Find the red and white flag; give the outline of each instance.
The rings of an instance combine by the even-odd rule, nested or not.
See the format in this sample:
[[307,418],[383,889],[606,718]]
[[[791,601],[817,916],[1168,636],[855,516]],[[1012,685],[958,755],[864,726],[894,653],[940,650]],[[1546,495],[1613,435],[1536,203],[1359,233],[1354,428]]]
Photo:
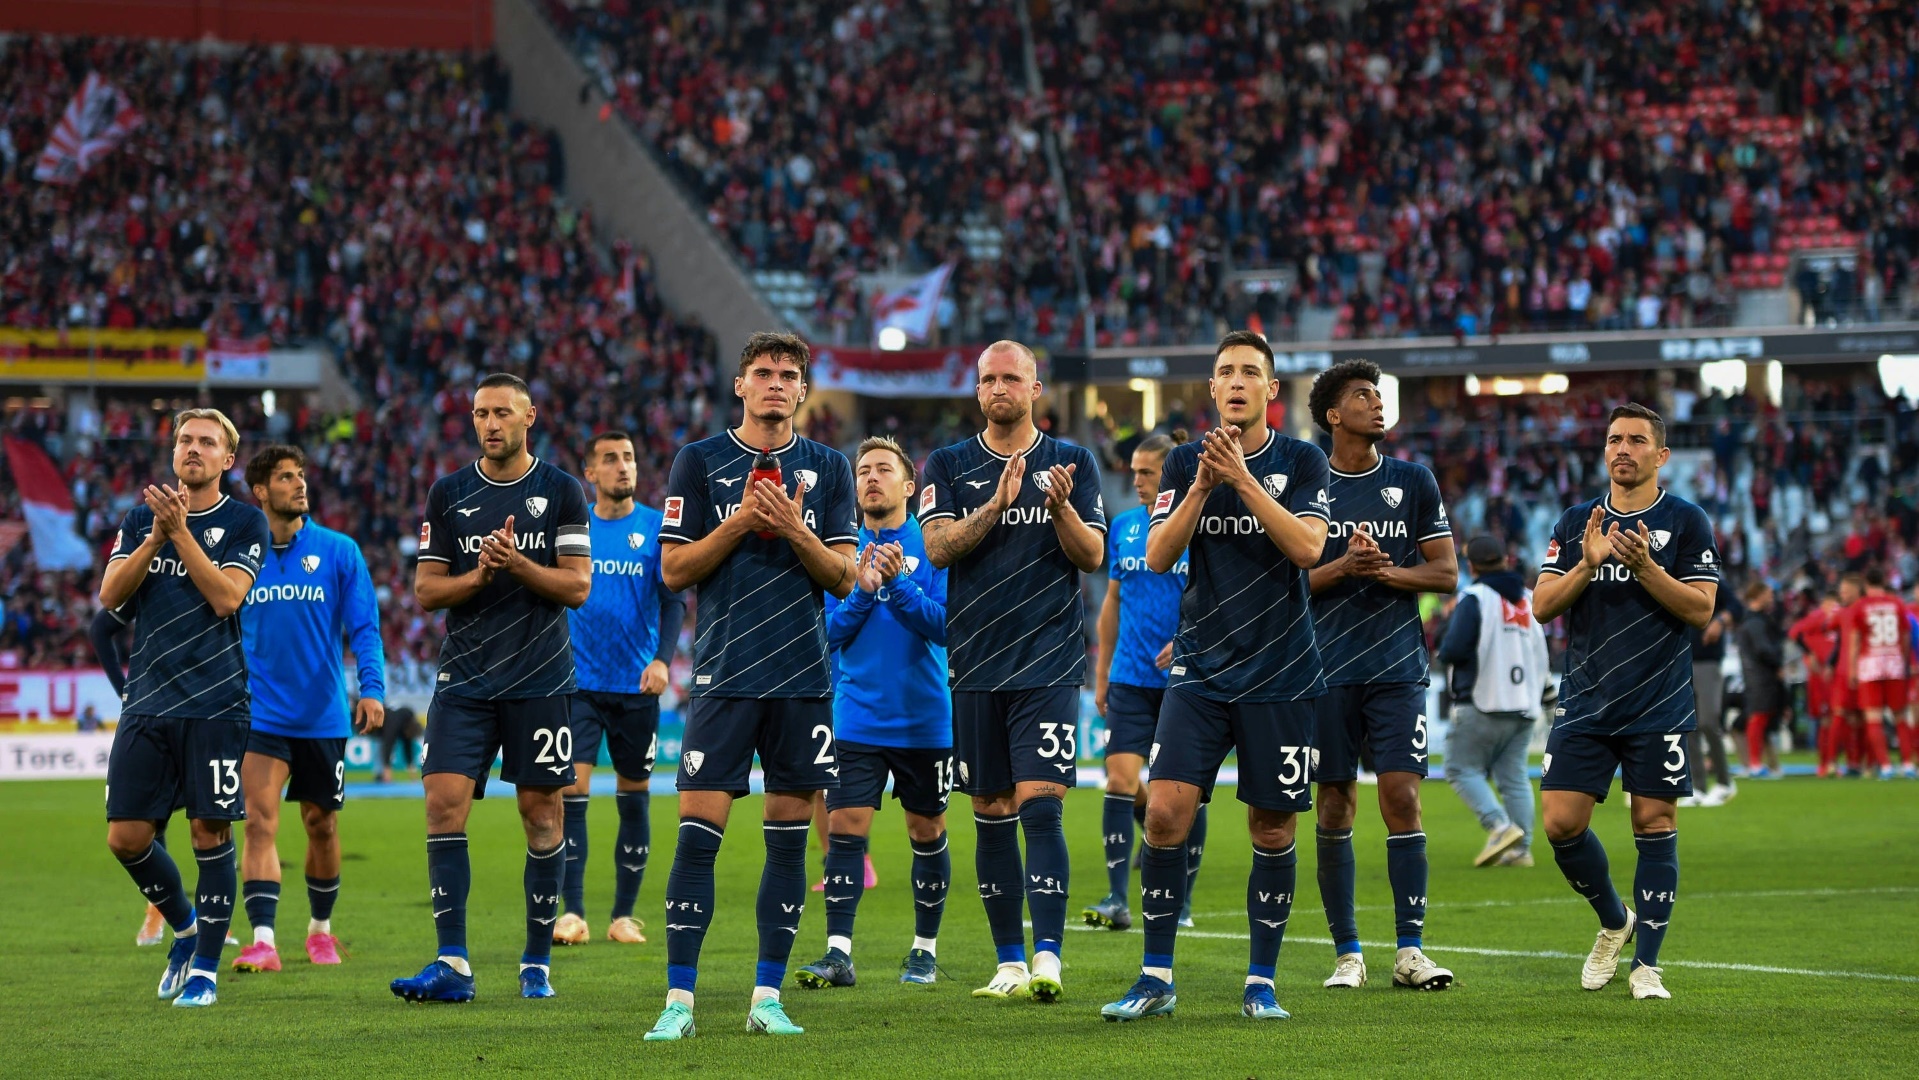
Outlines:
[[913,342],[926,342],[932,335],[938,302],[954,266],[949,262],[894,291],[882,291],[875,294],[872,305],[873,328],[877,344],[879,331],[888,327],[898,327]]
[[36,564],[41,570],[87,570],[93,563],[91,548],[76,530],[76,511],[70,493],[57,468],[43,448],[32,442],[9,435],[4,438],[5,452],[20,496]]
[[70,184],[77,182],[94,161],[112,150],[126,135],[140,124],[142,118],[125,95],[94,72],[89,72],[80,90],[69,103],[38,160],[34,173],[36,179],[47,183]]

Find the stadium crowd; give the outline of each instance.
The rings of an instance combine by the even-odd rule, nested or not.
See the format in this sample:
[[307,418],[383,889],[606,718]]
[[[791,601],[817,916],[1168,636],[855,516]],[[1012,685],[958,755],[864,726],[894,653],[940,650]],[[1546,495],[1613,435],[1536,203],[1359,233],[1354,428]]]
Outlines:
[[[1874,319],[1907,306],[1919,244],[1919,138],[1913,126],[1919,29],[1888,2],[1690,0],[1652,7],[1603,4],[1571,13],[1503,4],[1367,3],[1347,22],[1331,8],[1298,0],[1228,9],[1191,4],[1034,5],[1034,70],[1024,69],[1021,30],[1009,12],[977,4],[961,12],[900,0],[795,7],[616,1],[579,9],[551,0],[546,8],[641,135],[653,144],[748,266],[803,271],[815,288],[814,331],[832,339],[866,323],[856,273],[955,263],[953,328],[966,341],[1010,335],[1051,345],[1079,344],[1078,304],[1041,143],[1049,126],[1061,132],[1064,172],[1102,345],[1194,340],[1256,317],[1273,338],[1294,334],[1302,306],[1333,310],[1338,337],[1724,325],[1741,289],[1796,287],[1820,317]],[[997,229],[999,244],[971,249],[958,237],[969,220]],[[1795,250],[1844,254],[1787,274]],[[1242,277],[1291,285],[1261,294],[1235,283]]]
[[[507,77],[494,58],[402,53],[352,54],[15,37],[0,48],[0,126],[15,147],[38,146],[88,68],[112,73],[144,118],[128,140],[72,188],[35,182],[30,155],[12,154],[0,179],[0,265],[7,273],[4,317],[10,326],[189,327],[335,348],[365,404],[343,416],[295,400],[268,416],[256,399],[218,402],[232,412],[245,440],[229,486],[237,486],[246,453],[270,440],[300,442],[312,456],[315,506],[322,522],[363,540],[382,601],[391,657],[428,659],[433,639],[411,596],[408,560],[419,508],[433,479],[471,459],[470,387],[479,371],[508,370],[526,375],[543,404],[535,451],[572,470],[580,451],[561,434],[616,426],[640,434],[641,498],[656,500],[673,451],[712,414],[713,340],[701,327],[678,319],[660,303],[646,256],[596,237],[592,216],[559,196],[563,167],[555,136],[507,116]],[[172,402],[108,398],[85,410],[19,408],[7,426],[46,444],[66,473],[89,540],[103,548],[142,484],[164,476]],[[26,661],[82,659],[93,582],[78,575],[27,574],[21,547],[0,563],[8,616],[0,646]]]

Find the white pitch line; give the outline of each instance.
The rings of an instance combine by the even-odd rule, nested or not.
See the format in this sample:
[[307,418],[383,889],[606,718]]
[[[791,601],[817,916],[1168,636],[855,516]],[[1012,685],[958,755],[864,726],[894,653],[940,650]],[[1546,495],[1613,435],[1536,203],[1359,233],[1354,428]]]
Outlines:
[[[1680,897],[1682,902],[1735,899],[1822,897],[1907,894],[1919,893],[1919,887],[1870,887],[1853,889],[1819,888],[1815,889],[1734,891],[1685,893]],[[1443,903],[1429,902],[1428,909],[1504,908],[1529,906],[1582,905],[1588,903],[1581,896],[1568,896],[1510,900],[1489,900]],[[1244,916],[1242,911],[1196,913],[1195,918],[1224,918]],[[1354,908],[1355,912],[1396,911],[1392,905],[1359,905]]]
[[[1796,968],[1738,963],[1682,960],[1667,960],[1660,967],[1669,967],[1829,978],[1839,978],[1919,984],[1919,975]],[[1461,953],[1493,957],[1584,960],[1588,954],[1546,950],[1517,950],[1429,944],[1423,946],[1426,952]],[[1179,937],[1241,941],[1249,940],[1249,934],[1190,930],[1180,930]],[[1287,939],[1298,944],[1335,945],[1331,938],[1293,936]],[[1362,947],[1389,951],[1395,948],[1395,943],[1377,942],[1362,942]],[[1102,927],[1068,926],[1068,930],[1098,933],[1111,933]]]

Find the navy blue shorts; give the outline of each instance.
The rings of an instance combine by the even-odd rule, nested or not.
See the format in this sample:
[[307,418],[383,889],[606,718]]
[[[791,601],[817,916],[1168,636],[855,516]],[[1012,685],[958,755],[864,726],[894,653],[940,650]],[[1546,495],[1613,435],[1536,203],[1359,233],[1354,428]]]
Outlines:
[[1661,799],[1675,799],[1692,795],[1688,746],[1690,733],[1657,733],[1614,735],[1565,731],[1556,727],[1548,735],[1542,767],[1542,790],[1569,790],[1588,794],[1604,803],[1616,771],[1622,775],[1622,788],[1630,795]]
[[1165,688],[1149,688],[1109,682],[1105,720],[1108,738],[1103,752],[1109,756],[1116,753],[1129,754],[1145,757],[1150,753],[1165,693]]
[[954,780],[954,758],[952,748],[895,748],[844,742],[838,743],[839,785],[825,794],[828,811],[856,807],[881,808],[889,774],[893,782],[893,794],[904,810],[930,818],[945,813]]
[[689,699],[677,781],[679,790],[719,790],[741,797],[749,792],[749,773],[757,750],[768,792],[808,792],[834,789],[839,783],[832,726],[832,699],[744,699],[700,696]]
[[1221,765],[1229,752],[1237,751],[1238,799],[1251,806],[1282,812],[1303,812],[1311,809],[1311,784],[1316,780],[1315,749],[1316,718],[1313,700],[1270,702],[1222,702],[1176,688],[1168,690],[1149,759],[1150,781],[1172,780],[1201,788],[1203,801],[1210,801]]
[[958,759],[958,789],[969,795],[985,796],[1010,791],[1020,782],[1052,782],[1071,788],[1076,783],[1079,688],[1073,685],[1006,691],[956,691],[952,694],[955,752]]
[[313,738],[291,737],[268,733],[254,727],[249,737],[246,753],[260,755],[287,763],[290,771],[284,799],[315,805],[325,810],[338,811],[344,806],[345,738]]
[[1317,701],[1317,739],[1315,746],[1320,755],[1314,782],[1341,783],[1356,780],[1361,764],[1369,764],[1373,772],[1409,772],[1423,777],[1428,775],[1427,687],[1417,683],[1392,683],[1388,684],[1330,687]]
[[504,783],[535,788],[569,787],[576,781],[572,766],[571,696],[503,700],[482,702],[436,693],[429,707],[421,756],[422,775],[452,772],[475,780],[474,799],[483,799],[488,776],[496,756],[502,759],[501,779]]
[[579,691],[575,693],[571,716],[573,739],[571,760],[574,764],[592,766],[597,762],[603,737],[617,775],[631,781],[648,782],[655,763],[660,710],[658,695]]
[[245,805],[240,778],[240,767],[248,746],[250,724],[245,721],[172,718],[131,715],[121,717],[110,752],[106,793],[107,819],[165,821],[177,809],[184,809],[190,820],[235,821],[245,819]]

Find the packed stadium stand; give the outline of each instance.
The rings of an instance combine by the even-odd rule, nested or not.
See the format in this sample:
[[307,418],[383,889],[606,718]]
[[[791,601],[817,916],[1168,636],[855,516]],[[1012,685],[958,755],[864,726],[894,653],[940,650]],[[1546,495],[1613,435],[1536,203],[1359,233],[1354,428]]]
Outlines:
[[997,10],[883,1],[844,8],[738,4],[723,25],[705,4],[613,2],[587,10],[547,2],[592,74],[679,176],[764,285],[827,338],[864,325],[855,272],[959,263],[951,322],[965,341],[1007,333],[1052,344],[1084,344],[1067,242],[1052,222],[1060,194],[1041,152],[1055,132],[1100,344],[1189,342],[1256,315],[1272,338],[1296,334],[1304,307],[1328,310],[1331,338],[1727,325],[1743,292],[1791,289],[1816,317],[1874,321],[1907,305],[1918,211],[1906,194],[1919,163],[1911,59],[1919,33],[1894,3],[1596,5],[1573,11],[1417,0],[1342,6],[1294,2],[1229,9],[1197,4],[1035,5],[1033,65],[1022,63],[1019,27]]
[[[4,322],[11,327],[181,327],[323,345],[335,351],[364,404],[339,416],[299,403],[266,416],[257,395],[225,405],[244,433],[232,488],[248,454],[270,440],[298,442],[311,454],[313,498],[320,521],[361,539],[381,594],[391,656],[419,655],[435,643],[412,599],[410,546],[429,485],[471,458],[470,387],[481,371],[510,370],[526,375],[542,402],[535,451],[572,469],[579,451],[572,433],[618,426],[640,434],[641,498],[655,500],[674,450],[713,420],[714,351],[710,335],[663,308],[645,255],[595,233],[592,214],[564,200],[562,150],[550,133],[507,114],[508,76],[494,58],[396,52],[344,53],[14,37],[0,50],[1,126],[16,147],[39,147],[88,68],[114,72],[144,121],[77,186],[35,182],[31,152],[15,152],[0,184],[0,265],[5,267]],[[78,414],[60,402],[13,399],[6,427],[46,444],[70,481],[87,538],[102,551],[143,484],[166,481],[170,409],[195,402],[166,396],[107,396]],[[34,573],[24,544],[0,561],[9,622],[0,639],[17,661],[82,661],[94,581],[87,575]]]

